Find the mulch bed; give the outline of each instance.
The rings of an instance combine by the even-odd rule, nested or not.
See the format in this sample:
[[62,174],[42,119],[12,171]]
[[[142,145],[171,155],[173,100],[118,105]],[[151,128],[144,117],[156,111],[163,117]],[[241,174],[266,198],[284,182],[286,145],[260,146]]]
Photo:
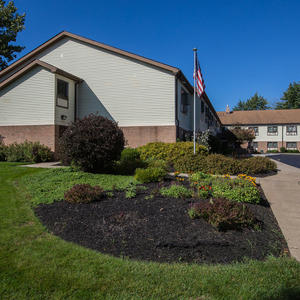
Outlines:
[[113,198],[107,198],[101,201],[87,204],[71,204],[64,201],[58,201],[51,204],[42,204],[35,208],[36,214],[49,231],[67,241],[73,242],[88,248],[119,257],[127,257],[132,259],[163,262],[227,263],[241,261],[246,257],[261,260],[265,259],[269,255],[280,256],[287,247],[276,220],[266,200],[262,201],[262,205],[247,205],[263,225],[261,230],[243,229],[239,231],[232,231],[220,232],[204,220],[200,219],[191,220],[187,213],[191,203],[198,201],[194,199],[181,199],[167,198],[157,195],[152,199],[145,199],[153,190],[173,183],[167,182],[143,185],[148,189],[139,191],[134,199],[126,199],[124,191],[115,191]]

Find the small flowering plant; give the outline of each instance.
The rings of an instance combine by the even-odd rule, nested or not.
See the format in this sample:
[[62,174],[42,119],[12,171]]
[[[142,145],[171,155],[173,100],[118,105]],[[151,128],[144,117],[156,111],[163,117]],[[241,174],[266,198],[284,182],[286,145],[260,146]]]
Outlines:
[[184,177],[179,176],[180,174],[180,172],[178,171],[176,171],[174,172],[175,180],[179,182],[184,182],[185,181]]
[[245,174],[239,174],[238,177],[239,179],[248,181],[249,182],[254,186],[257,186],[256,182],[256,178],[254,177],[249,176]]

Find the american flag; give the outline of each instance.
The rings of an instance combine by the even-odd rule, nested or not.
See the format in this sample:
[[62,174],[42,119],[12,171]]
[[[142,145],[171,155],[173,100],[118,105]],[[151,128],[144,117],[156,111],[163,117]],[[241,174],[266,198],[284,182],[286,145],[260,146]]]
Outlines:
[[[194,76],[196,85],[196,89],[198,97],[201,97],[202,93],[203,94],[205,87],[204,80],[201,71],[199,62],[198,61],[197,54],[196,52],[195,65]],[[196,73],[196,77],[195,75]]]

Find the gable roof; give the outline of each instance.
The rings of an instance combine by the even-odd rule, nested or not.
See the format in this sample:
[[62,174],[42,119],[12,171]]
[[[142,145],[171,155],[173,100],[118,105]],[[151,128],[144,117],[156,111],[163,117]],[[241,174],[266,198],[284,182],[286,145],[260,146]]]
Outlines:
[[257,125],[270,124],[285,124],[300,123],[300,109],[288,109],[286,110],[265,110],[243,111],[235,111],[228,113],[222,111],[217,113],[223,125],[249,125],[253,124]]
[[73,80],[77,82],[81,82],[82,81],[79,77],[75,76],[52,65],[42,61],[38,60],[34,60],[18,71],[11,76],[7,79],[0,83],[0,90],[2,89],[14,81],[33,68],[37,66],[40,66],[44,68],[53,73],[61,75],[65,77]]
[[120,49],[80,36],[66,31],[62,31],[41,45],[22,57],[18,60],[0,72],[0,77],[6,74],[11,71],[19,65],[31,59],[36,55],[48,48],[58,41],[66,37],[68,37],[88,44],[117,54],[122,55],[141,62],[157,67],[173,73],[174,74],[178,74],[181,70],[163,63],[134,54]]

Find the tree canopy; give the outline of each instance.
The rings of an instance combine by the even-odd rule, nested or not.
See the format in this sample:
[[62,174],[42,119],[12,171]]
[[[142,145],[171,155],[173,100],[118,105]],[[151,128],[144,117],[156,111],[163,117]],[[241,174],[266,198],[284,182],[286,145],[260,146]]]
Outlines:
[[8,2],[6,6],[5,0],[0,0],[0,70],[1,70],[7,67],[8,63],[16,57],[16,53],[20,52],[25,48],[11,43],[16,42],[17,34],[24,29],[25,14],[21,15],[17,13],[17,9],[15,6],[13,1]]
[[275,109],[299,109],[300,107],[300,83],[298,83],[294,82],[290,84],[288,88],[284,93],[280,101],[276,103]]
[[270,108],[268,104],[268,102],[264,97],[260,96],[256,93],[252,97],[245,101],[239,100],[237,104],[233,109],[233,111],[239,111],[244,110],[242,111],[253,110],[265,110]]

